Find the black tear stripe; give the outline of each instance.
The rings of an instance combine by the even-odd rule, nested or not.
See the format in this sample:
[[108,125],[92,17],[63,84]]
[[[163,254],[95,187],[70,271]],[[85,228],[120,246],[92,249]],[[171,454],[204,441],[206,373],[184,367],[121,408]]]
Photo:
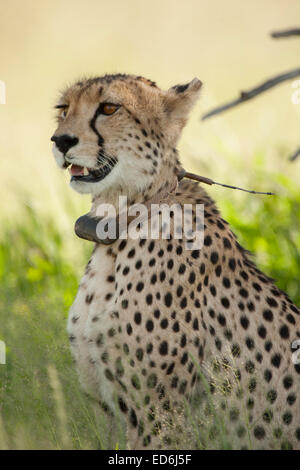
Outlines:
[[98,117],[101,112],[101,108],[102,104],[100,103],[93,117],[90,122],[90,126],[93,131],[94,131],[98,138],[98,144],[101,148],[102,147],[104,143],[104,139],[101,134],[100,134],[96,128],[95,124]]

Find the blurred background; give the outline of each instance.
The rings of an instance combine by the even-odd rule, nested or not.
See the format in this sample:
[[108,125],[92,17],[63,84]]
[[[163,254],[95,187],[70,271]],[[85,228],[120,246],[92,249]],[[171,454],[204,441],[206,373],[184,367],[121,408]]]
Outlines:
[[[105,439],[105,423],[97,424],[88,401],[80,392],[70,359],[65,328],[67,313],[92,246],[74,236],[73,227],[75,219],[89,209],[89,198],[77,194],[68,187],[68,175],[56,167],[51,151],[50,139],[55,127],[53,108],[60,89],[79,78],[117,72],[143,75],[165,88],[199,77],[204,83],[202,95],[183,134],[179,147],[185,168],[225,183],[265,191],[276,191],[275,197],[249,195],[219,188],[208,189],[246,248],[253,251],[259,267],[278,280],[278,285],[287,291],[294,301],[300,305],[300,232],[299,159],[292,163],[287,159],[300,145],[299,125],[300,106],[292,103],[292,82],[287,82],[253,100],[230,111],[201,123],[201,115],[213,107],[236,97],[241,89],[247,90],[273,75],[299,66],[300,39],[272,40],[271,31],[300,25],[300,2],[296,0],[252,0],[242,2],[238,0],[188,0],[181,2],[174,0],[84,0],[2,0],[0,23],[0,79],[6,83],[6,104],[0,105],[0,174],[0,339],[5,341],[7,349],[7,365],[0,365],[0,448],[103,448],[108,445]],[[122,435],[114,445],[121,446]]]

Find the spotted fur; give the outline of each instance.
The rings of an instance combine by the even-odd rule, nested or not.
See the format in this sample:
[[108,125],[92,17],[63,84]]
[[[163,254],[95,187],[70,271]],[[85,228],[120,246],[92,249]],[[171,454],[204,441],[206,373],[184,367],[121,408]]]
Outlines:
[[[300,445],[300,365],[292,362],[292,342],[300,338],[300,312],[285,293],[278,289],[271,278],[260,272],[221,216],[214,203],[200,185],[184,180],[178,186],[174,200],[180,204],[205,204],[204,244],[202,249],[186,250],[184,238],[175,239],[176,224],[173,218],[170,240],[118,240],[109,247],[96,244],[69,314],[68,331],[72,350],[83,386],[89,394],[113,413],[120,411],[128,425],[129,447],[134,448],[165,448],[177,445],[175,410],[185,416],[183,404],[203,389],[203,377],[225,417],[224,426],[232,448],[299,449]],[[186,85],[177,85],[166,92],[161,90],[152,82],[143,78],[125,75],[110,75],[76,83],[63,94],[59,104],[68,103],[69,109],[65,120],[60,119],[56,135],[67,134],[80,140],[64,155],[55,150],[60,167],[73,162],[87,166],[96,165],[98,151],[117,159],[118,163],[106,177],[92,188],[87,184],[74,184],[76,190],[93,193],[93,212],[102,201],[116,204],[118,194],[127,195],[130,202],[143,202],[150,198],[180,169],[176,144],[189,112],[199,93],[200,83],[197,79]],[[114,116],[104,117],[96,114],[102,99],[122,105]],[[205,399],[201,406],[207,406]]]

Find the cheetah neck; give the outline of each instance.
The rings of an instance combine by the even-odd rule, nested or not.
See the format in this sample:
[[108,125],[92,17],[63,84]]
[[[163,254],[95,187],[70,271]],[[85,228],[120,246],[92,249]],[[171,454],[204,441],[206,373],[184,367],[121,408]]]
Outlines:
[[171,149],[163,155],[161,167],[158,172],[145,187],[137,191],[132,192],[130,188],[126,188],[126,190],[120,187],[108,188],[103,194],[95,196],[92,200],[91,215],[96,215],[100,205],[105,204],[109,204],[113,206],[117,215],[120,213],[120,196],[127,196],[127,206],[135,204],[147,204],[152,200],[157,204],[160,202],[159,197],[163,195],[162,200],[165,196],[165,192],[173,191],[177,182],[177,175],[181,168],[178,158],[174,159],[174,151],[177,157],[177,151]]

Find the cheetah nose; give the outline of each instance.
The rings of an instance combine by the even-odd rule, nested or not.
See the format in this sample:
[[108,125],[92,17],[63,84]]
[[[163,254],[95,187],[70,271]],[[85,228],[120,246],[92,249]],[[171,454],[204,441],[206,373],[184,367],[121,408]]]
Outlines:
[[56,145],[59,150],[64,154],[66,154],[70,148],[76,145],[79,141],[78,137],[73,137],[69,135],[65,134],[58,136],[53,135],[51,138],[51,141],[55,142]]

